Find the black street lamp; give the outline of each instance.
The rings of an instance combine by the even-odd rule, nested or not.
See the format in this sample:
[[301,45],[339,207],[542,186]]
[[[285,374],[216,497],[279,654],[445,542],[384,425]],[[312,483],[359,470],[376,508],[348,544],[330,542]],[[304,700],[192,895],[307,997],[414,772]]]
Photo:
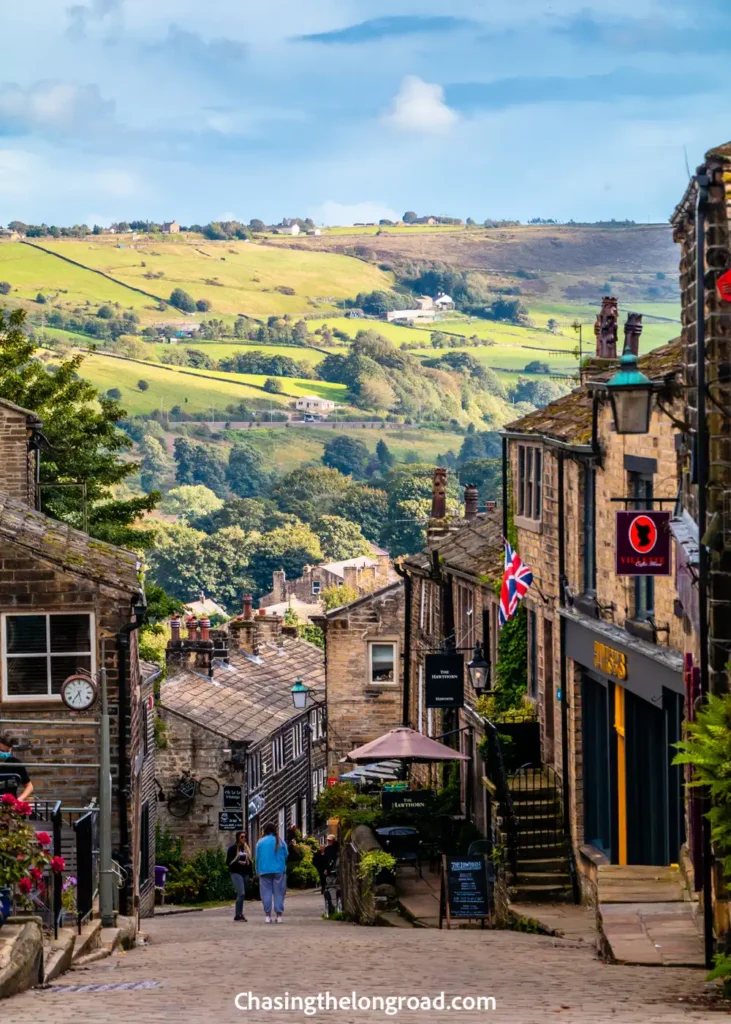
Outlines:
[[467,666],[473,688],[478,696],[491,690],[491,672],[489,662],[485,659],[481,645],[479,643],[475,643],[472,659],[469,661]]
[[620,370],[608,381],[606,386],[610,396],[616,434],[647,434],[649,430],[652,404],[653,385],[651,380],[639,370],[637,356],[632,352],[625,351],[620,360]]
[[[312,813],[311,809],[313,796],[313,789],[311,779],[312,773],[311,769],[312,763],[312,728],[310,722],[305,720],[301,727],[307,743],[307,779],[306,786],[307,794],[306,817],[303,823],[305,834],[310,834],[310,825]],[[298,678],[290,690],[295,709],[302,710],[306,709],[307,698],[311,691],[304,683],[302,679]]]

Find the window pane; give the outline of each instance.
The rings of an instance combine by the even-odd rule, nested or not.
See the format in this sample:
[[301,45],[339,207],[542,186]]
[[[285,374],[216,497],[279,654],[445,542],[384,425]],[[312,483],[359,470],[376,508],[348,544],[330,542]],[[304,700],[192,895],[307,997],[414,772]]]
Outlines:
[[87,656],[66,655],[64,656],[55,656],[51,658],[51,681],[52,679],[51,692],[54,694],[60,694],[61,685],[66,678],[71,675],[76,673],[78,669],[85,669],[90,672],[91,666],[90,658]]
[[90,620],[87,614],[77,615],[51,615],[50,620],[51,652],[77,651],[90,651]]
[[7,690],[8,696],[31,696],[46,695],[48,691],[48,681],[47,658],[43,656],[39,657],[13,658],[7,658]]
[[540,521],[542,506],[542,451],[536,448],[535,455],[534,471],[535,483],[535,495],[534,518]]
[[533,459],[534,449],[530,448],[526,448],[526,464],[525,477],[526,481],[525,490],[525,504],[524,513],[528,518],[533,518]]
[[390,682],[394,681],[394,644],[371,644],[372,677],[373,681],[386,681]]
[[525,447],[521,445],[518,449],[518,514],[523,516],[525,508],[524,491],[525,493]]
[[46,630],[46,615],[30,615],[28,616],[7,616],[7,645],[8,653],[45,653],[47,649]]

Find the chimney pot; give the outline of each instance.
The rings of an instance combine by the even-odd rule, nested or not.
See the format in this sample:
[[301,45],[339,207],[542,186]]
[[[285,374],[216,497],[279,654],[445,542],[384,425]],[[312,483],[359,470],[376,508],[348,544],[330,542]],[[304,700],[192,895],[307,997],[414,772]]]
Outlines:
[[436,467],[433,473],[432,498],[431,519],[444,519],[446,515],[447,470],[443,467]]
[[479,496],[478,488],[473,484],[469,484],[465,487],[464,494],[465,516],[466,520],[473,520],[477,517]]
[[594,326],[596,341],[596,356],[600,358],[616,358],[617,354],[618,320],[618,303],[616,297],[606,296],[602,300],[602,305]]
[[199,620],[199,635],[201,640],[209,640],[210,636],[210,618],[204,617]]
[[242,616],[245,620],[249,620],[252,618],[253,598],[252,594],[243,594],[243,601]]
[[642,320],[642,314],[636,313],[629,313],[624,328],[625,339],[624,342],[624,353],[632,353],[636,356],[639,356],[639,340],[643,329]]
[[191,614],[186,618],[185,622],[188,633],[188,639],[196,639],[197,620],[195,616]]
[[179,615],[173,615],[170,619],[171,641],[176,643],[180,641],[181,620]]
[[258,613],[261,617],[262,616],[266,615],[266,609],[264,608],[260,608],[258,609]]

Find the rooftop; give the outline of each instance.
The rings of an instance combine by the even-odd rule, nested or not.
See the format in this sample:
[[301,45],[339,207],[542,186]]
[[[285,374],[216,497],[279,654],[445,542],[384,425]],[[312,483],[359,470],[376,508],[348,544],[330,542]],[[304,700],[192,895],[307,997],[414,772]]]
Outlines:
[[320,649],[297,637],[283,636],[279,645],[264,643],[258,656],[248,655],[231,645],[229,667],[215,666],[213,680],[188,666],[175,668],[161,687],[160,702],[164,708],[231,740],[255,744],[263,740],[279,727],[303,713],[293,707],[291,688],[296,678],[301,677],[316,699],[325,699],[325,675],[323,653]]
[[93,538],[87,534],[30,508],[22,502],[0,493],[0,538],[18,545],[69,573],[111,586],[115,589],[133,594],[138,593],[142,587],[138,578],[138,560],[135,553]]
[[504,564],[501,511],[481,515],[475,520],[462,520],[458,526],[432,544],[429,550],[424,550],[406,559],[404,564],[408,567],[425,572],[431,570],[433,551],[438,553],[440,565],[443,571],[455,570],[480,579],[491,581],[502,577]]
[[[590,444],[592,431],[592,393],[585,385],[505,426],[504,431],[509,434],[534,434],[572,444]],[[650,379],[659,380],[678,371],[681,365],[681,339],[675,340],[640,357],[638,363],[639,367]],[[587,366],[591,381],[606,381],[618,370],[618,361],[594,360]]]

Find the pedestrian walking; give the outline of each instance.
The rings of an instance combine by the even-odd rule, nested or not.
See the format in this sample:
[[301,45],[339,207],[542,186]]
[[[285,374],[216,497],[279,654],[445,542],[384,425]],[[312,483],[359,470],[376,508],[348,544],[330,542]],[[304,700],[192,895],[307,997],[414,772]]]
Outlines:
[[253,874],[252,855],[247,840],[247,835],[244,830],[236,834],[236,841],[227,848],[226,861],[236,893],[236,899],[234,921],[246,921],[244,914],[244,903],[246,891],[246,879]]
[[0,796],[4,793],[10,793],[22,801],[28,801],[33,793],[34,788],[25,765],[14,756],[13,750],[17,745],[17,739],[7,733],[0,733]]
[[256,868],[259,879],[260,892],[267,925],[272,922],[272,903],[277,924],[282,924],[286,886],[286,864],[288,853],[287,844],[278,835],[276,824],[270,823],[264,826],[263,835],[256,847]]

